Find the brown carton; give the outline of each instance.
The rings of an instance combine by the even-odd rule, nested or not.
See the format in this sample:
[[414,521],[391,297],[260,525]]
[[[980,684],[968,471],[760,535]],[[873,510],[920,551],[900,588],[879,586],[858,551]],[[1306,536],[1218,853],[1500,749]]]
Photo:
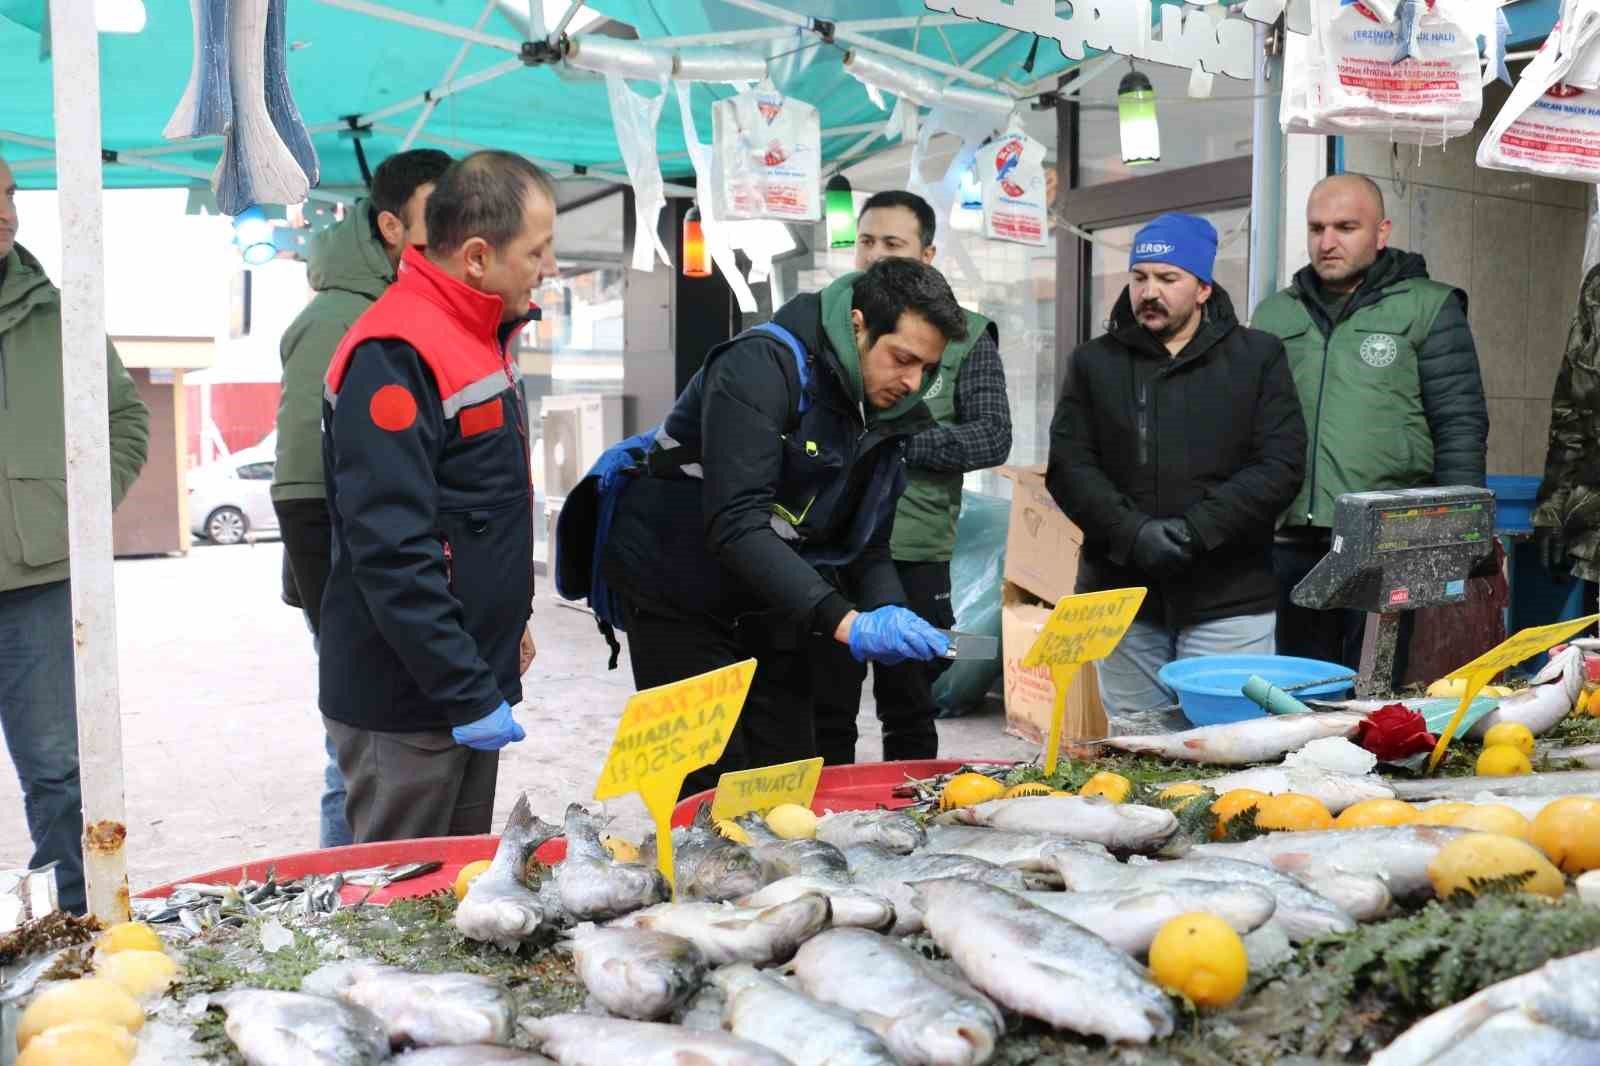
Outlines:
[[1084,534],[1062,513],[1045,486],[1045,466],[1032,467],[1002,467],[999,472],[1014,483],[1006,548],[1004,580],[1051,604],[1073,593]]
[[[1021,664],[1052,609],[1008,580],[1002,590],[1002,651],[1007,733],[1041,745],[1048,736],[1055,698],[1055,688],[1048,668],[1025,669]],[[1102,739],[1108,733],[1107,719],[1100,700],[1094,663],[1085,664],[1069,685],[1062,741]]]

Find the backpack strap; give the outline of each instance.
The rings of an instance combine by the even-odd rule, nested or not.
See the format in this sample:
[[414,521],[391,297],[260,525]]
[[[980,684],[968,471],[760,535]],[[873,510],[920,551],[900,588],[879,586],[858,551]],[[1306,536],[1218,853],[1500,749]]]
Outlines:
[[810,357],[804,346],[792,332],[774,321],[769,321],[752,327],[752,332],[757,331],[764,332],[778,339],[788,347],[795,360],[801,391],[799,406],[799,413],[804,415],[811,405],[810,374]]

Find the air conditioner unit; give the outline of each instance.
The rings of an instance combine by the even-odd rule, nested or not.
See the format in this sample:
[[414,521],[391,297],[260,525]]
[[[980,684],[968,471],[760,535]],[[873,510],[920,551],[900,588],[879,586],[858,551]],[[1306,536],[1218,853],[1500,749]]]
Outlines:
[[605,449],[623,439],[622,396],[591,393],[549,395],[541,401],[541,417],[545,496],[552,507],[564,499],[594,464]]

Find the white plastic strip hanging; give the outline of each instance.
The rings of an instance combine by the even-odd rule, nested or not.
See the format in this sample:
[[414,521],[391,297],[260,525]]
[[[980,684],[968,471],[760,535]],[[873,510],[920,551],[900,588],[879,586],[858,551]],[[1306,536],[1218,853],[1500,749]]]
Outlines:
[[759,309],[754,295],[740,271],[724,227],[716,218],[710,193],[712,183],[711,148],[699,139],[692,108],[690,83],[680,81],[675,84],[687,151],[697,179],[696,201],[700,210],[702,231],[708,252],[735,296],[741,311],[747,314],[754,313]]
[[670,256],[659,235],[659,215],[667,202],[656,147],[656,134],[659,118],[666,99],[667,78],[658,79],[659,93],[653,97],[646,97],[631,90],[621,76],[608,73],[605,77],[616,135],[635,196],[637,224],[631,266],[636,270],[652,272],[657,255],[663,264],[671,266]]

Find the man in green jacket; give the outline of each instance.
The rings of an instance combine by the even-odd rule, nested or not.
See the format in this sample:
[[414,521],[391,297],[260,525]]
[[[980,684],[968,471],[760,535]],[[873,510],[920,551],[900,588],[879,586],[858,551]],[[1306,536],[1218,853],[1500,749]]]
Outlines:
[[[906,446],[907,485],[897,507],[890,550],[911,610],[937,627],[953,628],[950,563],[955,546],[964,473],[1003,464],[1010,452],[1012,437],[1010,409],[996,326],[984,316],[966,311],[967,337],[946,345],[937,374],[922,398],[937,425],[913,437]],[[885,760],[931,759],[937,756],[938,743],[932,687],[947,661],[874,664],[874,692]],[[885,257],[911,258],[930,264],[935,256],[936,214],[924,198],[905,190],[874,193],[864,204],[858,217],[855,268],[863,271]],[[861,692],[867,668],[834,642],[827,642],[813,659],[818,749],[829,765],[854,763]]]
[[[331,524],[325,498],[321,429],[324,378],[334,351],[349,328],[393,282],[401,255],[407,245],[426,245],[425,206],[436,182],[453,160],[445,152],[420,148],[388,157],[373,174],[370,199],[359,200],[342,221],[317,236],[308,261],[308,281],[317,294],[283,334],[279,347],[284,370],[277,424],[277,455],[271,495],[281,527],[284,549],[284,600],[301,608],[315,639],[320,633],[320,608],[330,566]],[[329,741],[324,741],[328,755],[320,815],[320,847],[348,845],[353,840],[345,815],[346,789]]]
[[[1355,611],[1313,611],[1292,604],[1290,591],[1330,549],[1330,530],[1336,498],[1346,493],[1418,487],[1485,484],[1488,417],[1479,364],[1467,314],[1466,293],[1430,279],[1422,256],[1387,247],[1391,229],[1379,186],[1361,175],[1338,175],[1324,179],[1312,191],[1307,210],[1309,265],[1298,272],[1290,286],[1266,299],[1257,309],[1251,325],[1283,339],[1304,412],[1309,442],[1306,476],[1299,494],[1281,519],[1273,556],[1281,591],[1277,636],[1278,653],[1359,666],[1365,615]],[[1403,676],[1403,646],[1394,675]]]
[[[67,531],[65,429],[62,365],[60,295],[35,257],[15,242],[18,225],[15,181],[9,167],[0,159],[0,476],[0,725],[22,788],[27,823],[34,848],[30,868],[54,862],[61,908],[81,915],[86,906],[81,847],[82,834]],[[148,443],[148,411],[108,340],[107,369],[112,504],[120,504],[145,462]]]

